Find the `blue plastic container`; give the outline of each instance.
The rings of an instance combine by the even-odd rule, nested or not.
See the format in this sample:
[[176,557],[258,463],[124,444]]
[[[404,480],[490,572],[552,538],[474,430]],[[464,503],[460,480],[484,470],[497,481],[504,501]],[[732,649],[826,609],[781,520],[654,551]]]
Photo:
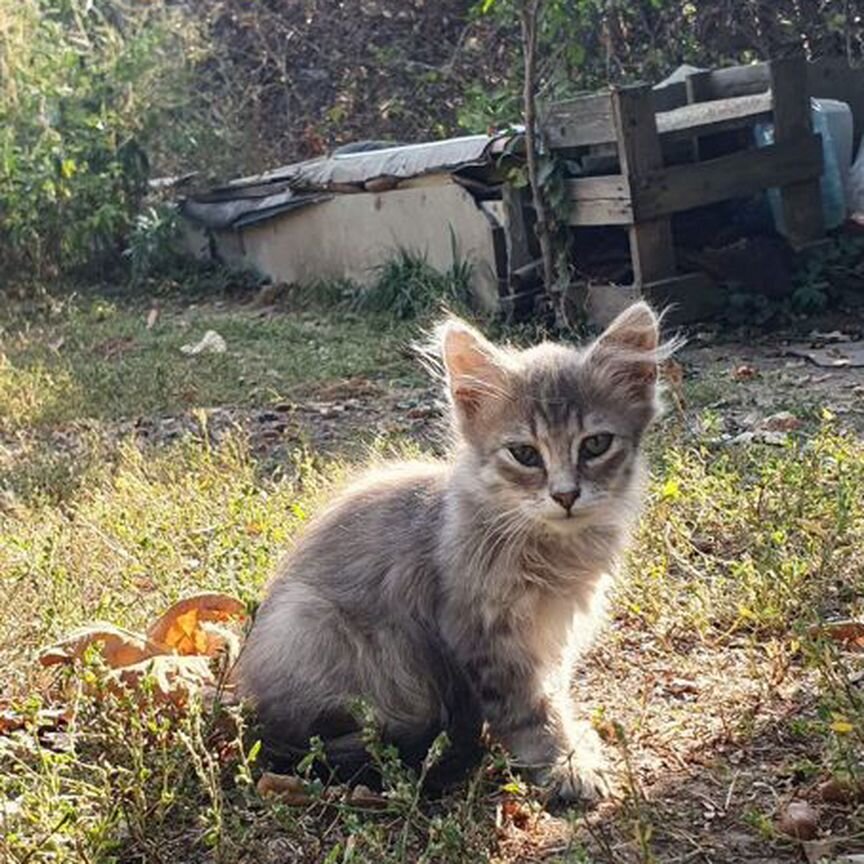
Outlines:
[[[819,100],[811,100],[813,130],[821,136],[823,156],[823,172],[820,182],[825,227],[829,230],[841,226],[846,219],[846,196],[844,186],[844,173],[839,165],[838,148],[845,150],[845,142],[836,142],[828,112]],[[766,193],[777,232],[786,235],[780,192],[778,188],[771,188]],[[754,127],[757,146],[768,146],[774,142],[774,129],[772,123],[763,123]],[[844,172],[848,173],[848,165]]]

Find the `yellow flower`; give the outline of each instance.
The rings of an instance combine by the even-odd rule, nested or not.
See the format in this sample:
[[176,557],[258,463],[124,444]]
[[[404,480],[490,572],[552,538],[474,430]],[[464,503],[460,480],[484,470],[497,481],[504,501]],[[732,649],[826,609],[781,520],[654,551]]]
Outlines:
[[836,734],[847,734],[853,731],[854,727],[852,723],[849,722],[847,718],[842,715],[834,714],[830,727]]

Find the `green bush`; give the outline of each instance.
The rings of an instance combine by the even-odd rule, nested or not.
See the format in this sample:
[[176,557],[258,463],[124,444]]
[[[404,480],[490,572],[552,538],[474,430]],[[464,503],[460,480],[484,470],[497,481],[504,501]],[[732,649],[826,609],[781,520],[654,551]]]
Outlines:
[[[181,8],[164,0],[139,3],[122,0],[0,0],[0,266],[7,275],[14,271],[44,276],[116,260],[146,188],[158,134],[164,136],[159,146],[180,150],[196,145],[191,135],[176,141],[185,124],[176,122],[199,50],[197,29]],[[164,137],[166,128],[172,129],[173,139]]]

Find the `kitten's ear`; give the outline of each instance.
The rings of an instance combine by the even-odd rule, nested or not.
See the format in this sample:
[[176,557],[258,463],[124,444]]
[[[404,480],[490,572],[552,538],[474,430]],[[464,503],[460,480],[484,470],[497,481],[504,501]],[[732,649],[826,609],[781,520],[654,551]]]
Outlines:
[[501,352],[472,327],[460,319],[452,318],[444,323],[438,330],[442,356],[447,375],[447,382],[450,394],[457,411],[467,419],[472,418],[487,400],[502,396],[506,391],[506,368]]
[[637,387],[651,385],[656,381],[658,370],[660,331],[659,318],[646,302],[637,302],[627,308],[616,317],[590,348],[587,357],[589,362],[615,367],[617,380]]

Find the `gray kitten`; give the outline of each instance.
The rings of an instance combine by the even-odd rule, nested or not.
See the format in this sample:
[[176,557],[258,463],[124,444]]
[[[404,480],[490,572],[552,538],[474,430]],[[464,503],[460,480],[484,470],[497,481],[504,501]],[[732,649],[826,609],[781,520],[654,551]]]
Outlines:
[[404,463],[376,470],[344,492],[310,525],[281,566],[258,613],[238,666],[240,690],[256,707],[267,742],[290,753],[320,734],[332,762],[354,768],[368,758],[349,705],[360,696],[372,706],[385,739],[422,758],[423,749],[442,728],[475,743],[481,722],[533,779],[553,787],[563,798],[594,797],[604,789],[602,756],[595,732],[572,717],[569,690],[572,662],[593,636],[642,496],[640,441],[655,412],[659,347],[658,320],[647,304],[637,303],[623,312],[595,342],[582,350],[549,342],[524,350],[494,346],[462,320],[449,320],[437,330],[456,442],[448,462]]

